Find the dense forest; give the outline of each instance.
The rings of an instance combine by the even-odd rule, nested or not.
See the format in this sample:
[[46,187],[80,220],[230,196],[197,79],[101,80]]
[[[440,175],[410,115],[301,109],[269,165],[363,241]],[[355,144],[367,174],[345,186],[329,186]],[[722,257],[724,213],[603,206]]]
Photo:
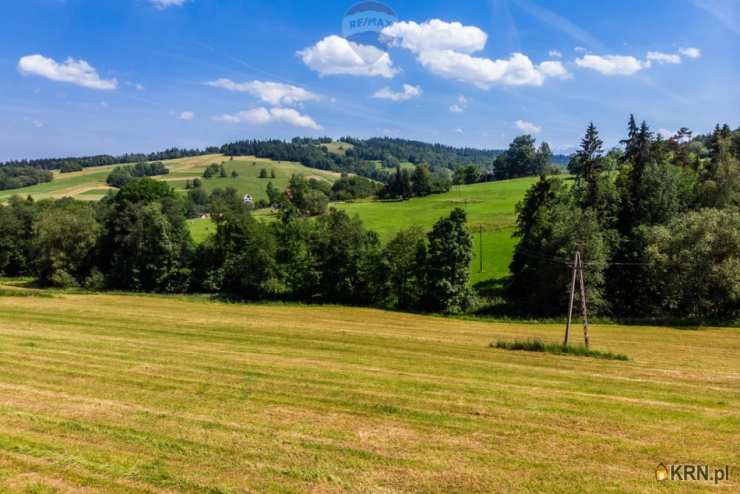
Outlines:
[[666,140],[652,133],[645,121],[640,125],[630,116],[623,151],[604,153],[597,129],[592,123],[587,129],[579,150],[568,165],[576,180],[572,186],[560,178],[542,176],[518,208],[518,243],[512,264],[508,292],[513,307],[525,314],[555,315],[561,313],[566,299],[571,260],[576,250],[580,250],[585,261],[589,305],[593,311],[620,316],[658,316],[726,319],[740,316],[740,129],[733,131],[727,126],[717,126],[712,134],[693,138],[689,129],[682,129]]

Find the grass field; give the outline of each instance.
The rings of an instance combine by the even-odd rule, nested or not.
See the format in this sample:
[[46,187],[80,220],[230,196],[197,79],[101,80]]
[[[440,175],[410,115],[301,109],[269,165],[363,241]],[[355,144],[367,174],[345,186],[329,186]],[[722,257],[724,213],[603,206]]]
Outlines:
[[[554,343],[561,338],[562,326],[466,321],[353,308],[224,304],[184,297],[56,294],[53,298],[0,296],[0,492],[186,493],[404,493],[739,492],[740,435],[740,329],[685,329],[594,325],[591,336],[594,348],[628,354],[629,362],[489,349],[494,340],[535,337]],[[656,482],[654,474],[658,462],[732,465],[730,482],[718,487],[702,482]]]
[[322,144],[320,146],[327,148],[328,152],[339,155],[343,155],[346,154],[346,151],[354,148],[354,145],[352,144],[340,141],[333,141],[335,142]]
[[[435,222],[457,206],[467,211],[469,225],[474,234],[474,259],[472,264],[471,279],[473,283],[506,276],[516,242],[512,237],[516,221],[515,206],[523,198],[526,191],[538,179],[534,178],[519,179],[462,186],[454,186],[450,192],[401,202],[365,202],[337,204],[337,208],[360,216],[367,227],[378,232],[383,240],[387,240],[400,230],[415,225],[430,231]],[[483,244],[483,271],[480,270],[480,232],[482,228]]]
[[[257,200],[266,198],[266,184],[272,180],[277,187],[285,188],[292,174],[302,174],[307,177],[312,177],[333,182],[340,176],[336,173],[308,168],[298,163],[286,162],[274,162],[270,160],[251,157],[238,157],[232,161],[222,155],[206,155],[195,157],[163,161],[170,171],[169,175],[153,178],[166,181],[179,191],[184,193],[186,181],[201,177],[208,164],[224,162],[227,172],[237,171],[240,175],[236,178],[223,178],[217,177],[203,181],[205,190],[210,191],[216,188],[234,187],[242,194],[250,194]],[[88,168],[78,172],[62,174],[55,170],[52,182],[19,189],[0,191],[0,202],[5,201],[14,195],[25,197],[29,195],[36,199],[71,197],[92,201],[101,199],[110,189],[105,182],[110,172],[116,165]],[[261,168],[275,171],[276,179],[258,179]]]

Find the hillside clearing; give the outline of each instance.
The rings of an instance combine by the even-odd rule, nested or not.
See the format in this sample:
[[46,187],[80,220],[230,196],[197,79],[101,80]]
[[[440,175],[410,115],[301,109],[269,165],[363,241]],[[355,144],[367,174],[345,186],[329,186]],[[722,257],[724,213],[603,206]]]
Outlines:
[[[216,177],[203,181],[205,190],[210,191],[216,188],[234,187],[242,194],[250,194],[257,200],[266,198],[266,184],[271,181],[280,188],[286,187],[292,174],[302,174],[308,178],[315,178],[332,182],[339,178],[340,174],[328,171],[312,169],[297,163],[287,162],[276,162],[266,159],[251,157],[236,157],[232,160],[220,154],[213,154],[163,161],[170,171],[169,175],[152,177],[156,180],[163,180],[169,183],[178,191],[184,193],[187,181],[202,177],[204,171],[210,163],[223,163],[229,175],[227,178]],[[106,179],[116,165],[86,168],[81,171],[63,174],[55,170],[53,181],[24,188],[0,191],[0,203],[15,195],[25,197],[30,196],[37,200],[41,199],[69,197],[93,201],[101,199],[111,189],[106,183]],[[259,173],[262,168],[275,171],[276,179],[258,179]],[[231,171],[235,171],[240,175],[236,178],[231,177]]]
[[[464,209],[468,217],[468,223],[474,235],[474,257],[471,269],[471,279],[473,283],[500,278],[508,275],[508,269],[516,242],[512,237],[516,223],[516,204],[523,199],[526,192],[537,179],[532,177],[518,179],[469,185],[453,186],[451,192],[397,202],[364,202],[337,204],[337,208],[360,216],[368,229],[378,232],[383,240],[388,241],[397,231],[417,225],[429,231],[436,221],[457,207]],[[481,230],[483,241],[483,271],[480,270],[480,244]]]
[[[540,338],[548,342],[560,341],[562,326],[466,321],[353,308],[220,304],[197,298],[113,295],[76,295],[59,293],[53,298],[1,296],[0,306],[0,491],[59,492],[594,492],[694,492],[715,490],[711,484],[690,482],[658,483],[654,477],[656,464],[686,462],[736,466],[740,451],[740,329],[705,328],[697,331],[650,327],[595,325],[592,329],[593,348],[630,354],[630,363],[490,349],[489,343],[497,339]],[[735,469],[725,491],[738,487]]]

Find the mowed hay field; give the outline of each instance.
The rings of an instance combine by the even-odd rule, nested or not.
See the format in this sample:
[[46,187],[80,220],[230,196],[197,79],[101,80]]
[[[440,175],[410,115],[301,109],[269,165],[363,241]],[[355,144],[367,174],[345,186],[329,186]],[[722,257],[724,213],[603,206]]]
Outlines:
[[[549,342],[560,341],[562,326],[456,320],[354,308],[224,304],[186,297],[56,294],[52,297],[18,297],[7,291],[0,301],[0,492],[384,493],[603,492],[739,492],[740,437],[740,328],[687,330],[651,327],[594,325],[591,333],[594,349],[625,353],[633,360],[624,362],[496,350],[487,346],[496,338],[540,337]],[[654,474],[658,462],[732,465],[731,481],[719,487],[698,482],[656,482]]]
[[[215,154],[163,161],[170,171],[169,175],[152,177],[170,183],[176,191],[184,193],[187,181],[202,177],[204,170],[212,163],[223,164],[229,175],[227,178],[216,177],[203,181],[204,189],[209,192],[216,188],[233,187],[243,194],[250,194],[257,200],[267,198],[266,191],[267,182],[272,181],[279,188],[285,188],[293,174],[300,174],[333,183],[341,174],[308,168],[298,163],[288,162],[276,162],[266,159],[251,157],[236,157],[232,160],[222,155]],[[100,167],[93,167],[77,172],[63,174],[55,170],[54,181],[18,189],[0,191],[0,203],[15,195],[37,199],[71,197],[82,200],[100,200],[111,188],[106,183],[106,179],[114,167],[123,165],[112,165]],[[259,179],[259,171],[264,168],[270,177],[271,170],[275,172],[276,178]],[[236,171],[239,177],[231,178],[231,171]]]

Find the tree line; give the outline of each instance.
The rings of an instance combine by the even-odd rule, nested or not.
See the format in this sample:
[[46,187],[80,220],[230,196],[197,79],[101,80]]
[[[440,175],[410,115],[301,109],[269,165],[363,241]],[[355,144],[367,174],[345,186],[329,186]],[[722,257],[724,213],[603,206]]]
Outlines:
[[13,165],[0,167],[0,190],[4,190],[15,189],[52,181],[54,175],[49,171],[27,166],[17,166]]
[[472,298],[468,281],[472,244],[464,212],[458,209],[438,221],[429,234],[414,228],[400,232],[384,246],[376,233],[366,229],[360,219],[333,209],[314,220],[307,219],[290,203],[280,210],[279,221],[267,224],[252,217],[250,209],[234,189],[221,191],[209,200],[209,211],[217,231],[198,247],[193,244],[186,221],[186,202],[166,183],[142,177],[128,183],[96,205],[72,199],[34,201],[15,197],[0,208],[0,272],[3,276],[34,275],[42,286],[77,287],[171,293],[196,292],[215,293],[247,300],[274,299],[420,309],[444,312],[460,312],[470,306]]
[[517,236],[519,240],[510,268],[512,274],[507,287],[512,306],[527,314],[553,315],[562,313],[568,294],[569,264],[575,251],[580,250],[585,261],[589,306],[598,313],[634,317],[688,317],[700,319],[730,319],[740,316],[740,130],[733,131],[727,126],[717,126],[710,135],[693,137],[688,129],[681,129],[668,140],[654,134],[645,122],[639,125],[631,115],[623,149],[605,153],[597,128],[591,123],[568,169],[576,177],[572,183],[560,178],[543,176],[528,192],[518,208]]
[[136,163],[154,161],[160,161],[183,158],[202,155],[219,153],[220,149],[216,147],[209,147],[203,150],[197,149],[185,149],[173,148],[158,152],[146,153],[128,153],[116,156],[110,155],[99,155],[84,157],[75,157],[53,158],[22,160],[12,160],[0,164],[0,168],[11,166],[19,166],[36,168],[44,170],[52,170],[59,169],[66,172],[78,171],[84,168],[120,164]]
[[[321,215],[327,212],[330,201],[347,201],[375,196],[383,186],[378,183],[362,177],[343,174],[339,179],[332,184],[324,180],[313,178],[306,178],[299,174],[293,174],[285,190],[281,189],[268,180],[266,187],[267,200],[261,199],[250,203],[249,207],[256,209],[271,207],[279,210],[289,207],[306,217]],[[210,194],[206,192],[200,179],[195,179],[187,182],[186,209],[187,218],[197,218],[209,213],[211,206],[221,200],[224,195],[237,197],[238,193],[236,189],[231,187],[214,189]]]

